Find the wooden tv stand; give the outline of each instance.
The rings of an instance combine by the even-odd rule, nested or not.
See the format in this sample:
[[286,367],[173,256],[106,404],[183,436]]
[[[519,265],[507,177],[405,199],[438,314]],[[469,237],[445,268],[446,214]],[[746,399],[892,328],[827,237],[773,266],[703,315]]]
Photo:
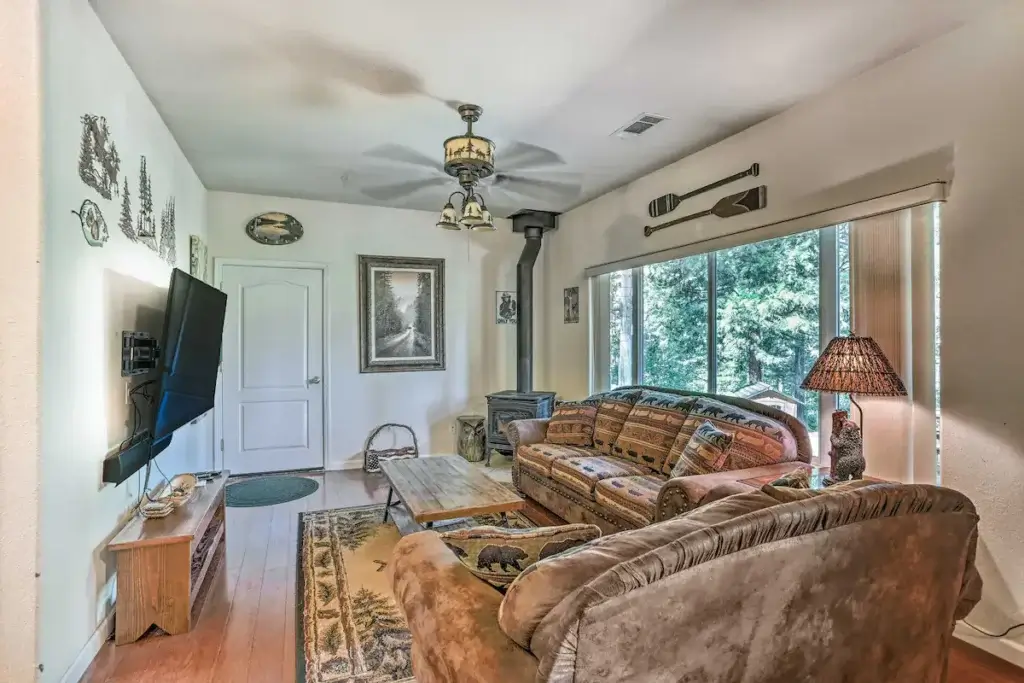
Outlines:
[[229,472],[225,471],[197,490],[192,500],[165,518],[155,519],[134,518],[106,547],[115,554],[117,565],[117,583],[115,641],[117,645],[135,642],[154,625],[171,635],[189,632],[198,613],[197,602],[204,585],[212,580],[221,562],[225,538],[225,514],[224,491]]

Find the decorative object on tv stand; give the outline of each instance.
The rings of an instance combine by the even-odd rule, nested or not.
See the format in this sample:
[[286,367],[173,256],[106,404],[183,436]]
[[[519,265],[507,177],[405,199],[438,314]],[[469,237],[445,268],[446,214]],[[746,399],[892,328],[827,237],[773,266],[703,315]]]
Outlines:
[[859,425],[847,419],[845,410],[833,413],[832,443],[833,447],[831,477],[836,480],[861,479],[866,465],[862,452],[862,437],[864,425],[863,411],[854,398],[854,394],[895,397],[907,395],[906,388],[879,346],[872,337],[851,336],[832,338],[800,386],[806,390],[850,394],[851,403],[859,410]]
[[97,191],[103,198],[108,200],[118,195],[119,189],[118,176],[120,168],[120,160],[116,145],[112,139],[106,118],[101,116],[86,114],[81,117],[82,129],[78,170],[80,179],[87,185]]
[[291,244],[302,238],[304,232],[302,224],[291,215],[281,212],[267,212],[254,217],[246,224],[245,231],[250,238],[263,245],[276,246]]
[[109,238],[109,235],[105,220],[98,205],[91,200],[86,199],[82,203],[79,211],[71,210],[79,219],[82,232],[88,244],[94,247],[102,247]]
[[484,460],[486,434],[485,417],[481,415],[463,415],[456,418],[457,442],[457,453],[469,462],[478,462]]
[[496,291],[496,324],[516,324],[518,319],[518,308],[517,293],[514,291]]
[[[364,452],[363,471],[370,473],[376,473],[381,471],[380,462],[384,460],[399,458],[419,458],[418,440],[413,429],[407,425],[395,423],[385,423],[373,429],[368,436]],[[412,441],[411,445],[399,446],[393,446],[389,448],[379,448],[377,441],[383,436],[391,436],[396,443],[401,432],[407,432]]]
[[579,323],[579,286],[566,288],[564,291],[564,324],[575,324]]
[[443,370],[445,366],[444,282],[445,278],[444,259],[359,255],[359,270],[360,372],[382,372],[432,370]]
[[759,174],[759,164],[753,163],[750,168],[678,196],[671,193],[658,197],[649,203],[648,210],[650,218],[658,218],[671,212],[681,203],[686,200],[749,176],[756,178]]
[[644,233],[647,237],[660,230],[700,218],[713,215],[722,218],[729,218],[765,208],[767,191],[765,185],[731,195],[720,199],[711,209],[694,213],[654,226],[645,226]]

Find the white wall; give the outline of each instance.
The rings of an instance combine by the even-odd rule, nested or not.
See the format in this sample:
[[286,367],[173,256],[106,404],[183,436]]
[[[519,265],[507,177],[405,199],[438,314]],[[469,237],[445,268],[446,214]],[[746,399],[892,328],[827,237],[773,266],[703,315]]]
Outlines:
[[0,447],[0,681],[30,681],[34,677],[38,585],[36,580],[39,482],[38,436],[38,393],[40,273],[39,256],[42,237],[41,84],[38,0],[6,0],[0,8],[0,160],[0,200],[11,226],[17,226],[17,236],[0,248],[0,290],[8,294],[0,298]]
[[[438,216],[428,212],[215,192],[209,194],[210,257],[327,263],[330,340],[328,386],[331,414],[327,422],[329,449],[326,466],[331,469],[361,466],[364,443],[372,428],[387,421],[408,424],[416,431],[422,453],[454,453],[452,426],[458,414],[484,411],[486,393],[515,387],[515,325],[495,325],[495,290],[515,290],[515,265],[523,245],[522,237],[511,232],[509,221],[498,220],[496,233],[450,232],[433,227]],[[357,256],[361,254],[444,258],[446,271],[446,371],[360,374],[359,367]],[[246,237],[244,226],[252,217],[272,209],[293,215],[304,225],[304,236],[298,243],[282,246],[263,246]],[[538,287],[542,284],[538,262]]]
[[[865,176],[943,148],[953,148],[955,179],[943,215],[941,253],[943,483],[969,495],[979,507],[982,534],[979,562],[986,584],[984,601],[971,618],[997,631],[1024,618],[1024,426],[1021,419],[1024,334],[1024,279],[1018,277],[1024,245],[1024,209],[1020,204],[1020,180],[1024,173],[1024,87],[1024,3],[1008,3],[1006,8],[947,35],[759,125],[567,213],[548,245],[547,278],[549,300],[565,286],[582,283],[583,268],[803,214],[858,192]],[[659,194],[688,190],[747,167],[752,161],[761,163],[761,176],[755,183],[768,186],[768,209],[732,220],[708,219],[667,229],[646,240],[642,234],[648,202]],[[580,325],[562,325],[558,308],[550,308],[545,342],[547,385],[569,396],[586,395],[588,387],[588,325],[584,309]],[[1001,655],[1024,663],[1024,631],[1011,640],[977,642]],[[714,199],[688,202],[680,211],[700,210]],[[897,177],[889,189],[905,189]]]
[[[112,609],[114,564],[104,548],[140,492],[139,475],[118,487],[101,484],[101,460],[127,435],[124,384],[118,365],[121,329],[136,324],[152,328],[160,316],[171,267],[142,244],[133,243],[119,230],[120,199],[105,200],[77,176],[82,114],[105,115],[122,161],[119,182],[128,177],[133,210],[138,210],[140,155],[145,155],[152,180],[154,210],[158,215],[168,197],[176,198],[177,265],[188,270],[188,234],[205,234],[205,189],[86,1],[82,0],[50,0],[44,9],[45,226],[43,260],[41,441],[42,491],[40,551],[41,587],[38,658],[45,666],[40,681],[59,681],[70,668],[86,665],[106,632],[96,632]],[[166,474],[212,467],[211,418],[178,431],[170,448],[157,459]],[[97,202],[104,214],[111,237],[102,248],[87,245],[75,215],[85,198]]]

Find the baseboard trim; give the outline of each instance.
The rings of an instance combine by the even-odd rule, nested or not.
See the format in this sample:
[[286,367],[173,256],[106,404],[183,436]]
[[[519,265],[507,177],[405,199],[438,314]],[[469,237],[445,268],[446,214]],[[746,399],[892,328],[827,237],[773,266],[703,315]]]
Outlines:
[[1004,660],[1020,668],[1024,668],[1024,644],[1007,638],[994,638],[985,636],[960,623],[956,623],[954,631],[954,636],[965,642]]
[[114,613],[112,609],[109,615],[103,620],[80,652],[71,666],[61,679],[60,683],[79,683],[107,640],[112,636],[114,624]]

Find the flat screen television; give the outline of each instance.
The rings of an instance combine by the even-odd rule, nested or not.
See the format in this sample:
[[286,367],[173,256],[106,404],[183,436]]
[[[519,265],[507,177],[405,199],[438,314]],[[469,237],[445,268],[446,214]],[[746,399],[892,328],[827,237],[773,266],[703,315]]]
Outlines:
[[156,398],[150,428],[152,443],[150,457],[154,457],[169,446],[174,431],[213,409],[218,369],[220,358],[227,297],[225,293],[177,269],[173,270],[169,287],[158,369]]

